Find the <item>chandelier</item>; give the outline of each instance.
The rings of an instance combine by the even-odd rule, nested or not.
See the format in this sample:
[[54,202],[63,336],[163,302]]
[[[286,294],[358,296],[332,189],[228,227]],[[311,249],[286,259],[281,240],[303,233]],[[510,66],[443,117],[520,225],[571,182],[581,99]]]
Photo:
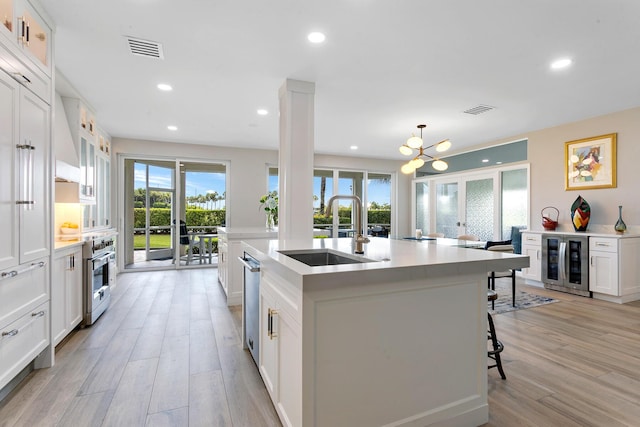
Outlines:
[[416,156],[401,167],[401,172],[408,175],[424,165],[425,161],[422,157],[426,157],[432,160],[432,167],[439,171],[443,171],[447,169],[448,165],[445,161],[441,160],[436,157],[426,154],[424,151],[430,148],[435,147],[436,152],[443,152],[447,150],[451,147],[451,142],[447,139],[441,141],[427,147],[423,147],[422,130],[427,126],[424,124],[420,124],[416,127],[420,129],[420,137],[413,135],[408,139],[406,143],[399,147],[399,150],[403,155],[410,156],[414,154],[414,149],[419,151]]

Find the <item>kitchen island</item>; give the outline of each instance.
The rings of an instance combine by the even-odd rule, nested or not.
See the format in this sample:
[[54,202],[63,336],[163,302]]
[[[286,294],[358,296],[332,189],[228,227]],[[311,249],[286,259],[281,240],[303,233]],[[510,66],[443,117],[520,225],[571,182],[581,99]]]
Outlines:
[[323,251],[353,258],[353,239],[340,239],[276,240],[249,240],[243,242],[243,249],[260,261],[260,354],[258,366],[265,384],[283,424],[292,426],[459,425],[480,425],[488,420],[487,391],[487,272],[529,266],[528,257],[438,244],[434,242],[419,242],[373,238],[356,264],[309,266],[280,252]]

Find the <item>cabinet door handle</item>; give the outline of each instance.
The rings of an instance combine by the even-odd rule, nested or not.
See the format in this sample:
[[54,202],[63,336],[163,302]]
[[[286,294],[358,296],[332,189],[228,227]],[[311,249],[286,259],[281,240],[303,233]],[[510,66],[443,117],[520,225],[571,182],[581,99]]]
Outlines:
[[44,310],[40,310],[42,311],[36,312],[31,314],[32,317],[37,317],[35,318],[42,317],[45,315],[45,311]]
[[5,336],[10,337],[17,335],[19,332],[19,330],[17,329],[13,329],[13,330],[6,332],[2,332],[2,336],[5,337]]
[[278,315],[278,310],[273,309],[269,308],[268,311],[268,317],[267,330],[268,328],[267,334],[271,340],[272,339],[277,338],[277,334],[274,330],[274,326],[273,321],[274,315]]

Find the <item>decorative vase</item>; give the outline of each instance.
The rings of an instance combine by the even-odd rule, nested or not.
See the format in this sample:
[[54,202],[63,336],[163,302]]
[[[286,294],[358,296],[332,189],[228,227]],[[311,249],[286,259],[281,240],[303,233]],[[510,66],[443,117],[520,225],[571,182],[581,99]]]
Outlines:
[[269,230],[273,230],[275,226],[275,217],[274,213],[270,212],[267,212],[266,215],[266,229]]
[[624,233],[627,229],[626,225],[622,219],[622,206],[619,206],[619,217],[614,227],[616,232],[620,233]]
[[590,207],[586,200],[579,196],[574,202],[571,207],[571,215],[572,221],[575,231],[586,231],[590,217]]

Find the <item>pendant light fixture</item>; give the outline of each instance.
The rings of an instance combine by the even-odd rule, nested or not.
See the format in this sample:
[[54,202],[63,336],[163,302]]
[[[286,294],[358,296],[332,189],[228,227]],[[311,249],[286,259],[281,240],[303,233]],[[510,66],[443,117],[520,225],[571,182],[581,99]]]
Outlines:
[[424,157],[432,159],[432,167],[439,171],[443,171],[448,168],[448,164],[444,161],[429,155],[424,152],[427,149],[434,147],[437,152],[443,152],[447,150],[451,147],[451,142],[447,139],[441,141],[427,147],[423,147],[422,130],[427,126],[424,124],[420,124],[416,126],[420,131],[420,137],[413,135],[408,139],[406,143],[399,147],[399,151],[404,155],[409,156],[413,155],[414,151],[412,150],[418,150],[418,154],[413,159],[409,161],[401,167],[401,172],[407,174],[413,173],[417,169],[423,166],[425,162]]

